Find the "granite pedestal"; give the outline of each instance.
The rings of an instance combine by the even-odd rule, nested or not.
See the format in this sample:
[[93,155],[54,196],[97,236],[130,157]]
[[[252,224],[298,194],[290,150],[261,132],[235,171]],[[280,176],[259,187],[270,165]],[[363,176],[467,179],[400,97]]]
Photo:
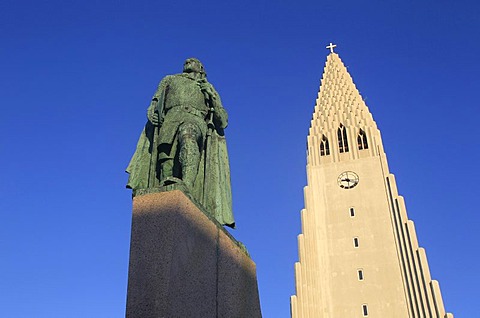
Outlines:
[[126,318],[208,318],[212,317],[239,318],[256,318],[261,316],[255,265],[242,246],[217,223],[200,210],[182,191],[176,190],[137,196],[133,199],[133,213],[128,284]]

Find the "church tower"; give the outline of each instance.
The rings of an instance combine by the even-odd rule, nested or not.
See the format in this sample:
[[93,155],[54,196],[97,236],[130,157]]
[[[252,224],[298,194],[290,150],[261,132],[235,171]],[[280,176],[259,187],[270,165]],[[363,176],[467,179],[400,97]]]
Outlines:
[[331,53],[328,55],[308,136],[307,173],[307,185],[304,189],[305,207],[301,212],[302,233],[298,237],[299,260],[295,265],[296,295],[291,297],[291,318],[338,318],[342,317],[449,318],[454,316],[445,311],[438,282],[431,279],[425,250],[418,245],[414,224],[407,216],[404,200],[398,193],[394,176],[389,171],[379,129],[346,68],[337,54],[333,52],[334,45],[330,44]]

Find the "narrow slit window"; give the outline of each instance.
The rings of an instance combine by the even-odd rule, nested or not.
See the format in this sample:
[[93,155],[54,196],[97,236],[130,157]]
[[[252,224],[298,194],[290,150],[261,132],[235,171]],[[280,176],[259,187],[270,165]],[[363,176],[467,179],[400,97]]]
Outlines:
[[337,131],[337,133],[339,148],[340,153],[348,152],[349,150],[348,145],[347,134],[345,126],[342,125],[344,124],[340,124],[340,126]]
[[320,155],[322,156],[329,155],[330,153],[329,147],[329,143],[327,137],[324,135],[323,134],[320,144]]
[[353,243],[355,248],[358,248],[359,246],[359,241],[358,237],[354,237],[356,238],[353,238]]
[[364,274],[362,269],[358,269],[360,270],[357,270],[358,278],[358,280],[363,281],[364,279]]
[[368,306],[365,304],[363,304],[362,307],[362,312],[364,317],[367,317],[368,315]]
[[351,208],[350,209],[350,216],[353,217],[355,216],[355,211],[353,207]]
[[368,143],[366,134],[361,128],[357,137],[357,141],[358,147],[359,150],[368,149]]

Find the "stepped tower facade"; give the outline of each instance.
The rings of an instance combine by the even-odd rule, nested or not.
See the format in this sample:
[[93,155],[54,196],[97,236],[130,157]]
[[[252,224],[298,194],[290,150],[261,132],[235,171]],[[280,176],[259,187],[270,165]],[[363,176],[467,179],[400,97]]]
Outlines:
[[293,318],[348,317],[423,317],[450,318],[454,316],[445,311],[438,282],[431,278],[425,250],[418,245],[414,224],[407,216],[404,200],[398,193],[394,176],[389,171],[380,131],[345,66],[331,44],[320,87],[308,136],[307,169],[307,185],[304,189],[305,207],[301,212],[302,233],[298,237],[299,260],[295,265],[296,294],[291,297],[291,313]]

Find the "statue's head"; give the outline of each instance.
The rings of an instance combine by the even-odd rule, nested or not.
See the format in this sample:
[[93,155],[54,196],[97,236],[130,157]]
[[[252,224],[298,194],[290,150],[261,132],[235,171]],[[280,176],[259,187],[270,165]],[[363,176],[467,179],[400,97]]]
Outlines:
[[185,61],[183,69],[184,74],[185,73],[199,73],[206,77],[206,73],[203,65],[198,59],[194,58],[189,58]]

